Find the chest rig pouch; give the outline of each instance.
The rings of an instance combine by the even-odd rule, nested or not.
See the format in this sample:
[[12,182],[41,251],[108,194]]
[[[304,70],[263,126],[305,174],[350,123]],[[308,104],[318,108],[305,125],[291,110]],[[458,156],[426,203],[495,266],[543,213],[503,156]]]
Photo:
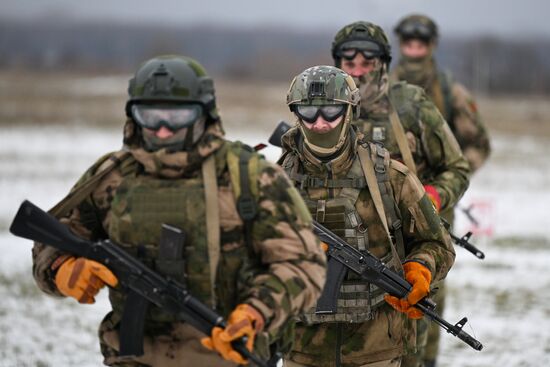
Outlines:
[[[356,158],[345,178],[336,180],[324,179],[314,179],[294,172],[289,175],[302,190],[309,188],[328,188],[341,189],[337,197],[320,200],[311,200],[306,192],[302,192],[305,201],[314,219],[332,231],[351,245],[361,251],[369,250],[369,230],[356,209],[356,204],[362,190],[368,189],[368,187],[360,160]],[[358,275],[348,272],[341,286],[337,301],[337,309],[335,313],[316,313],[314,309],[303,315],[302,320],[310,324],[332,322],[343,322],[356,323],[368,321],[374,317],[378,308],[384,304],[384,291],[376,286],[362,279]],[[386,209],[385,214],[392,224],[392,233],[400,233],[400,225],[394,225],[400,223],[396,216],[395,207],[387,170],[388,163],[383,152],[375,161],[376,181],[381,193],[384,208],[391,204],[391,210]],[[395,248],[403,247],[401,235],[392,235],[392,241],[387,252],[381,260],[396,271],[401,271],[400,251]],[[328,277],[336,275],[327,274]]]
[[[124,177],[112,201],[109,225],[109,238],[149,267],[186,285],[190,292],[206,304],[211,297],[210,284],[210,270],[208,266],[208,249],[206,235],[204,192],[202,178],[165,180],[143,175],[129,175]],[[150,307],[145,320],[157,322],[171,322],[177,320],[176,316],[166,313],[155,307]],[[171,239],[166,237],[166,231],[162,234],[162,228],[164,224],[183,230],[186,244],[176,243],[170,245]],[[110,297],[114,312],[121,312],[126,295],[115,290],[111,290]]]

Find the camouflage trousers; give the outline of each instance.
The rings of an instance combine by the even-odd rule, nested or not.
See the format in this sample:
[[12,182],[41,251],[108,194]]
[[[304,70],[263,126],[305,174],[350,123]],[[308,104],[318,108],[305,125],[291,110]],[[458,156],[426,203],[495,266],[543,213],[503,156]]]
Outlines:
[[223,360],[217,353],[210,351],[201,345],[200,340],[204,335],[186,323],[172,323],[169,333],[151,336],[146,334],[143,341],[144,355],[137,357],[128,357],[122,358],[118,355],[119,345],[118,325],[113,319],[112,313],[109,313],[104,319],[99,329],[100,345],[104,360],[104,364],[108,366],[127,367],[174,367],[209,366],[232,367],[237,366],[236,364]]
[[[401,359],[397,358],[395,359],[381,361],[365,364],[358,366],[359,367],[400,367],[401,365]],[[283,367],[312,367],[314,366],[310,366],[296,363],[292,361],[287,360],[283,360]]]

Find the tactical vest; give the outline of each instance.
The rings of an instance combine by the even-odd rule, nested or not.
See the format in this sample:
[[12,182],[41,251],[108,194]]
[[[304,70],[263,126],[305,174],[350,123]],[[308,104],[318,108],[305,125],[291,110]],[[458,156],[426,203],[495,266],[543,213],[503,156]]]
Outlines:
[[[302,174],[296,169],[289,173],[290,177],[302,191],[302,195],[314,219],[332,231],[351,245],[361,251],[370,249],[368,234],[369,229],[364,224],[356,208],[358,198],[362,190],[368,190],[366,179],[359,159],[355,158],[345,178],[341,179],[321,179]],[[377,309],[384,304],[384,297],[385,291],[349,272],[341,286],[337,302],[337,312],[333,314],[316,314],[314,308],[302,316],[302,320],[308,323],[343,322],[350,322],[355,323],[367,321],[375,317]],[[399,216],[395,206],[388,171],[388,165],[383,148],[376,151],[375,170],[386,214],[395,242],[388,246],[388,251],[381,260],[397,272],[402,272],[400,257],[404,257],[404,247]],[[310,200],[306,188],[333,188],[341,190],[337,197],[321,200]]]
[[[129,152],[122,151],[105,155],[92,168],[93,175],[78,183],[68,196],[49,212],[59,217],[65,215],[84,200],[104,177],[114,169],[120,170],[123,178],[113,198],[109,220],[109,238],[151,268],[186,285],[192,294],[207,304],[212,297],[211,293],[208,248],[206,237],[205,193],[202,176],[190,179],[161,179],[139,174],[138,164]],[[237,199],[236,207],[244,228],[238,227],[230,232],[220,232],[220,247],[231,242],[232,251],[222,251],[216,271],[225,275],[217,278],[216,297],[218,301],[217,308],[222,314],[228,314],[239,301],[235,281],[245,280],[250,274],[240,274],[238,269],[248,269],[247,260],[255,258],[248,253],[252,248],[250,241],[252,222],[256,214],[257,181],[259,155],[252,153],[249,147],[239,143],[228,143],[214,154],[217,174],[227,168],[234,194]],[[159,259],[159,241],[163,222],[182,229],[186,237],[182,255],[174,259]],[[119,290],[110,289],[110,297],[115,319],[120,318],[126,295]],[[151,306],[145,323],[168,322],[176,321],[176,317]],[[227,186],[230,182],[221,182],[218,174],[218,186]],[[247,246],[233,246],[236,242]]]
[[[401,123],[405,131],[410,133],[407,138],[415,140],[414,145],[418,148],[412,153],[415,164],[419,164],[427,159],[422,148],[423,144],[422,138],[423,134],[423,126],[419,121],[420,115],[420,111],[418,107],[418,102],[421,96],[421,92],[418,87],[412,86],[404,82],[398,82],[391,85],[388,95],[390,102],[394,108]],[[392,159],[402,160],[400,152],[399,145],[389,119],[389,114],[381,113],[370,115],[362,115],[357,119],[351,122],[366,136],[366,140],[383,145],[390,153]]]

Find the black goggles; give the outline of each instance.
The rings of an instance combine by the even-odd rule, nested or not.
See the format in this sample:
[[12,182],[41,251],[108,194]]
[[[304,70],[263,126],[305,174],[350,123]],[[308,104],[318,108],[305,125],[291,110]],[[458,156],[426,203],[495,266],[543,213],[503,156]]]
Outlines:
[[412,39],[417,38],[422,40],[427,41],[431,39],[435,36],[434,30],[426,24],[421,23],[408,23],[403,25],[399,27],[398,32],[401,38],[406,39]]
[[382,56],[383,50],[381,46],[377,43],[372,41],[362,40],[357,40],[355,41],[350,41],[346,42],[339,46],[335,53],[337,57],[346,59],[347,60],[353,60],[358,53],[361,53],[366,59],[370,59]]
[[345,105],[341,104],[337,105],[325,105],[321,106],[301,105],[295,105],[293,111],[302,121],[309,123],[314,123],[320,115],[328,122],[334,121],[345,113]]
[[158,130],[162,125],[173,131],[192,126],[202,115],[202,106],[198,104],[178,105],[149,105],[137,104],[132,106],[131,110],[134,121],[142,127],[153,130]]

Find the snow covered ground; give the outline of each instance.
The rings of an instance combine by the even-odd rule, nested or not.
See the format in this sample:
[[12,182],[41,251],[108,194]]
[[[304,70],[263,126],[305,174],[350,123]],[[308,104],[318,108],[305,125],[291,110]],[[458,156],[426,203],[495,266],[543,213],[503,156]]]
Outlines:
[[[462,249],[457,248],[457,261],[448,278],[449,297],[445,317],[452,323],[467,315],[470,321],[465,329],[484,343],[484,351],[476,352],[450,336],[444,335],[440,366],[550,366],[550,236],[548,232],[550,221],[547,211],[550,203],[550,145],[543,139],[532,137],[515,138],[494,135],[492,160],[475,177],[461,205],[465,207],[476,202],[473,212],[492,236],[479,236],[472,241],[486,252],[486,260],[480,261]],[[122,134],[117,130],[74,127],[65,125],[3,127],[0,133],[0,366],[100,366],[101,360],[96,335],[97,325],[110,306],[103,291],[95,305],[83,306],[70,299],[58,300],[45,296],[36,289],[31,274],[31,242],[12,237],[7,230],[21,201],[27,198],[43,208],[49,208],[62,198],[84,170],[102,154],[120,147]],[[268,139],[243,131],[230,134],[230,138],[238,138],[252,145]],[[470,226],[465,216],[457,211],[457,233],[461,234]],[[278,149],[271,148],[265,151],[267,158],[274,160],[278,154]]]

